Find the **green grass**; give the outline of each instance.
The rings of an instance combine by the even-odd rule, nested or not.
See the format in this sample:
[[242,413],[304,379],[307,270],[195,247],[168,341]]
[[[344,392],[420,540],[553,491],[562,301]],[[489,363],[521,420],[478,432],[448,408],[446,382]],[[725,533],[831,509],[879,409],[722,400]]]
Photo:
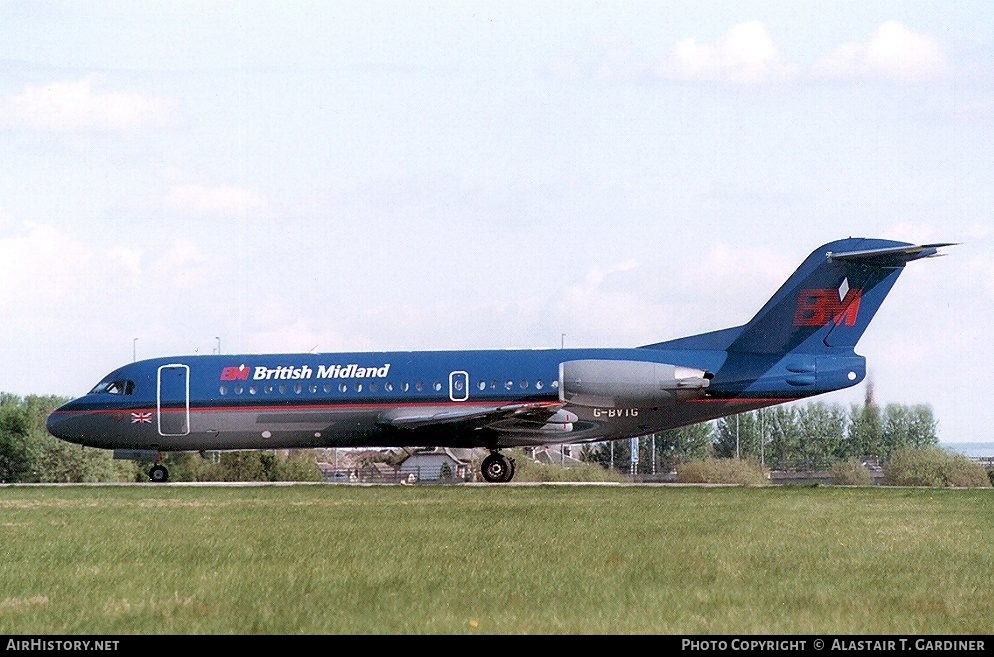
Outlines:
[[349,485],[0,487],[0,634],[539,634],[923,634],[994,634],[994,491],[979,489],[623,486],[582,484],[521,486],[355,486]]

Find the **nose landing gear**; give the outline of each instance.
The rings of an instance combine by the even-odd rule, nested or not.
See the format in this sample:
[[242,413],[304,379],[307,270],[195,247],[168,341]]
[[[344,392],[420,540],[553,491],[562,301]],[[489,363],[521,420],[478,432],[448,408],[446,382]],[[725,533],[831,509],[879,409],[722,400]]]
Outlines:
[[156,456],[155,464],[151,467],[148,474],[151,481],[155,483],[165,483],[168,479],[168,471],[166,467],[161,464],[163,456],[160,452]]

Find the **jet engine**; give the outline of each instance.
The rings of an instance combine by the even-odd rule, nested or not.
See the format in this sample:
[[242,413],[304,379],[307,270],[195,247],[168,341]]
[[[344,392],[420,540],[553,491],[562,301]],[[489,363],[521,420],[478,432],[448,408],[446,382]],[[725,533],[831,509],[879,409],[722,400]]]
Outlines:
[[712,375],[706,371],[685,366],[643,361],[609,360],[578,360],[561,362],[559,376],[559,393],[561,401],[580,406],[608,408],[662,406],[701,397],[709,384]]

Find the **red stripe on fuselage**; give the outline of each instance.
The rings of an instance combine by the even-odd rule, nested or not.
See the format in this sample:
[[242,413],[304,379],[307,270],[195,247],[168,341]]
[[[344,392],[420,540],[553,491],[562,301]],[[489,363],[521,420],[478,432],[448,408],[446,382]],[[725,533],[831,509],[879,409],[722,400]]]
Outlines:
[[[498,401],[481,401],[477,402],[463,401],[439,400],[437,401],[414,401],[402,403],[391,403],[381,402],[333,404],[335,403],[260,405],[249,404],[237,405],[190,406],[190,412],[259,412],[278,411],[282,412],[336,410],[369,410],[383,408],[435,407],[441,406],[484,407],[504,407],[524,404],[548,407],[561,406],[561,401],[545,401],[539,402],[518,400]],[[113,414],[137,412],[154,412],[161,409],[154,407],[133,407],[119,408],[108,409],[93,408],[56,411],[60,415],[95,414]],[[163,407],[160,412],[186,412],[186,406],[178,407]]]

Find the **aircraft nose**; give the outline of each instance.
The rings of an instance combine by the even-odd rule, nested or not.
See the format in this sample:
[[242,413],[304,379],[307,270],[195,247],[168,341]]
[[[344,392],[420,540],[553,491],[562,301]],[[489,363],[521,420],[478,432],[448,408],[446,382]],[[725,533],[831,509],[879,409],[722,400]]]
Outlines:
[[74,432],[73,427],[77,424],[74,420],[67,412],[66,405],[62,405],[50,413],[46,419],[46,428],[50,434],[58,438],[72,442],[79,442],[73,439]]
[[59,410],[57,409],[49,414],[46,419],[46,429],[53,436],[61,438],[60,431],[60,427],[64,418],[59,417]]

